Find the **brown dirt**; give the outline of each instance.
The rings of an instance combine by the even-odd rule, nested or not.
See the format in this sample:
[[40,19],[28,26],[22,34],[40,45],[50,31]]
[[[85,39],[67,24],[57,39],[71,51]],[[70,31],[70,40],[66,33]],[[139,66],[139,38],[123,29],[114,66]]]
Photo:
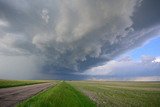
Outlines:
[[0,107],[13,107],[18,103],[21,101],[22,101],[44,90],[45,90],[51,86],[53,85],[50,83],[44,83],[42,84],[37,84],[33,85],[21,86],[17,87],[9,88],[0,89]]

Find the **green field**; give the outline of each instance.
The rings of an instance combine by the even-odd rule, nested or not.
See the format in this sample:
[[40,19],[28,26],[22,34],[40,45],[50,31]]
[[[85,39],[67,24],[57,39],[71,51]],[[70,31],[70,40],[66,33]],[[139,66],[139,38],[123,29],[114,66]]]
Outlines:
[[78,91],[71,86],[65,82],[60,82],[60,83],[56,85],[56,86],[49,89],[46,92],[42,93],[41,93],[23,102],[16,106],[19,107],[94,107],[96,106],[95,102],[92,101],[86,96],[82,93]]
[[160,82],[115,82],[89,81],[73,81],[69,82],[72,86],[89,96],[90,98],[96,102],[97,102],[97,106],[102,107],[159,107],[160,105]]
[[[160,82],[121,82],[101,81],[54,81],[55,85],[51,87],[47,90],[40,93],[18,104],[17,107],[96,107],[94,106],[103,107],[159,107],[160,103]],[[29,80],[25,81],[20,81],[14,80],[16,81],[8,80],[1,80],[0,83],[0,87],[2,88],[6,87],[17,86],[33,84],[45,82],[54,82],[52,81],[43,81],[37,80],[39,81]]]
[[47,82],[48,81],[38,80],[0,80],[0,88],[4,88],[11,87],[20,86],[29,85],[41,83]]

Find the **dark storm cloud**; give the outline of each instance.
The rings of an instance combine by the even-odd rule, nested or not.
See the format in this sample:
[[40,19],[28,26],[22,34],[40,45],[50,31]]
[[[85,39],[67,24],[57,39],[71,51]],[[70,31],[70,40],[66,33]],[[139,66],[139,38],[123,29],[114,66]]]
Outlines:
[[134,21],[133,25],[132,25],[135,30],[140,30],[144,28],[152,27],[156,25],[159,25],[160,23],[160,1],[158,0],[143,0],[141,4],[141,6],[137,7],[137,8],[134,13],[134,16],[132,17],[133,23]]
[[[70,1],[62,0],[20,0],[22,1],[16,0],[12,1],[8,0],[0,0],[0,54],[6,56],[4,55],[17,56],[36,56],[36,58],[40,59],[41,65],[41,71],[45,74],[51,74],[55,78],[67,78],[76,77],[75,72],[82,72],[88,68],[96,66],[112,59],[117,56],[142,44],[147,40],[152,37],[158,34],[160,28],[159,23],[158,8],[158,0],[154,3],[149,0],[117,0],[107,0],[68,0]],[[59,75],[56,77],[54,75]]]

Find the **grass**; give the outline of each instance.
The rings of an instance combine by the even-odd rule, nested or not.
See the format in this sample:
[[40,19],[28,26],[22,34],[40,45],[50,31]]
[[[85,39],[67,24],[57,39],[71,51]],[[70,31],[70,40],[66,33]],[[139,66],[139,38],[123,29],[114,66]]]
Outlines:
[[67,82],[69,83],[74,87],[81,91],[97,102],[97,106],[102,107],[159,107],[160,105],[160,82],[115,82],[89,81],[73,81],[71,82]]
[[0,80],[0,88],[4,88],[13,87],[20,86],[29,85],[41,83],[47,82],[48,81],[36,80]]
[[16,106],[19,107],[94,107],[96,106],[95,102],[92,101],[86,96],[82,93],[78,91],[70,85],[65,82],[60,82],[60,83],[56,85],[56,86],[49,89],[45,92],[39,94],[23,102]]

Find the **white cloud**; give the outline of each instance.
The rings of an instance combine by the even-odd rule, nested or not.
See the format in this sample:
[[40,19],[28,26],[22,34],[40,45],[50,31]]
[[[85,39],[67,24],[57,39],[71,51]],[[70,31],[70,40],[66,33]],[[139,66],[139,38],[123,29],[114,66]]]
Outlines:
[[49,13],[48,9],[43,9],[41,15],[42,19],[47,23],[49,22],[49,18],[50,18],[48,14],[49,14]]
[[[153,79],[154,80],[158,80],[160,76],[160,63],[157,63],[154,61],[158,59],[158,57],[156,58],[148,56],[143,56],[141,60],[137,61],[131,60],[123,60],[125,58],[122,58],[122,60],[118,60],[119,61],[113,60],[108,62],[104,65],[91,68],[85,71],[82,75],[88,75],[95,78],[97,77],[99,79],[109,79],[130,80],[147,80],[148,78],[148,81]],[[156,76],[157,76],[157,78],[153,78]]]
[[145,77],[137,77],[129,80],[132,81],[160,81],[160,76],[147,76]]
[[160,57],[156,58],[154,58],[156,59],[151,62],[155,63],[160,63]]
[[0,27],[5,27],[9,26],[9,23],[8,22],[1,19],[0,20]]

